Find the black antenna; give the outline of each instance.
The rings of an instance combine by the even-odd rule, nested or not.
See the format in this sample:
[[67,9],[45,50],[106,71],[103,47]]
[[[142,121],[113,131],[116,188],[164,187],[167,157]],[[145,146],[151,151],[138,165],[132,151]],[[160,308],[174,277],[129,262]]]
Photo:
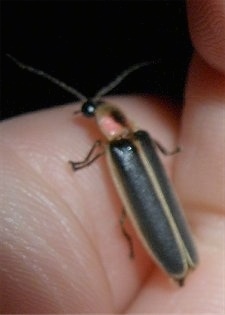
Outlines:
[[100,98],[108,93],[121,83],[128,75],[141,68],[144,67],[154,64],[156,64],[160,62],[160,60],[155,60],[157,61],[148,62],[144,62],[135,64],[126,69],[121,73],[111,82],[107,85],[99,90],[96,94],[93,99],[95,100],[99,100]]
[[[87,97],[74,88],[68,85],[62,81],[48,74],[41,70],[32,67],[28,65],[23,63],[11,55],[10,54],[6,54],[14,63],[22,69],[28,71],[44,78],[48,80],[57,85],[66,91],[75,96],[81,101],[83,102],[87,101]],[[99,90],[93,98],[92,97],[93,101],[98,101],[100,98],[108,93],[121,83],[128,75],[137,70],[143,67],[158,63],[162,60],[155,60],[157,61],[137,63],[131,66],[118,75],[116,78],[107,85]]]
[[57,85],[66,91],[75,96],[81,101],[83,101],[83,102],[87,100],[87,97],[82,94],[77,90],[70,86],[66,84],[62,81],[48,74],[43,71],[32,67],[23,63],[14,57],[9,54],[7,54],[7,58],[8,57],[18,66],[22,69],[28,71],[44,78],[48,80]]

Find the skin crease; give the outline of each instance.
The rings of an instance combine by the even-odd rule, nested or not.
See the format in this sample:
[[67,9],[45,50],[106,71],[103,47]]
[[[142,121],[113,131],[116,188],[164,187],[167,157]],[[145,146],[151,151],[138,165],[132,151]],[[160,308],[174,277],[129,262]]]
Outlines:
[[[128,221],[126,226],[134,241],[135,260],[129,260],[126,240],[121,233],[118,221],[120,214],[121,205],[110,178],[104,157],[96,161],[92,166],[76,173],[72,172],[67,160],[79,161],[83,159],[95,140],[99,138],[99,133],[93,122],[81,117],[73,118],[74,104],[22,116],[2,122],[0,126],[0,159],[1,171],[0,192],[2,204],[0,211],[1,262],[0,266],[1,278],[1,313],[145,313],[213,313],[224,314],[225,278],[224,190],[225,176],[224,160],[225,154],[225,68],[224,61],[225,41],[224,32],[214,32],[215,20],[218,29],[224,29],[225,17],[225,7],[222,0],[188,1],[188,15],[191,35],[196,51],[190,66],[185,93],[185,102],[183,112],[179,115],[173,111],[173,107],[155,98],[128,97],[108,98],[111,102],[117,105],[139,126],[147,131],[168,149],[174,148],[178,142],[182,148],[182,152],[174,157],[162,157],[184,208],[199,252],[200,262],[195,271],[189,274],[184,288],[178,288],[154,263],[146,254]],[[203,22],[201,28],[197,27],[199,20]]]

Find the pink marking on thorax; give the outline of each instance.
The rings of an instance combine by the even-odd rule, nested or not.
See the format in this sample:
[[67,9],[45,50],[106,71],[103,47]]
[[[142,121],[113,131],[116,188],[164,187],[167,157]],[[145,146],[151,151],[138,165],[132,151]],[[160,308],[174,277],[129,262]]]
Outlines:
[[100,128],[102,132],[106,137],[106,138],[110,140],[115,138],[120,137],[127,133],[127,128],[123,126],[114,120],[111,116],[107,115],[103,115],[98,122]]

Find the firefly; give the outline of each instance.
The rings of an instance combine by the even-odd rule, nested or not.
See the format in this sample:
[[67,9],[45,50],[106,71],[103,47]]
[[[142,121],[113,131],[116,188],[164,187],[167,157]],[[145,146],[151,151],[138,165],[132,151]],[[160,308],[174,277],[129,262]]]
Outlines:
[[130,121],[120,109],[104,100],[103,96],[113,89],[131,73],[152,63],[146,62],[133,65],[124,71],[108,85],[99,90],[93,98],[89,99],[72,87],[44,72],[24,64],[12,56],[8,55],[19,67],[46,78],[77,97],[82,103],[81,109],[74,114],[82,113],[85,117],[94,119],[105,140],[97,140],[91,148],[84,160],[77,162],[69,161],[73,170],[77,171],[91,164],[102,155],[106,155],[110,173],[124,208],[121,220],[122,230],[130,245],[130,253],[133,257],[133,248],[131,238],[124,228],[124,220],[127,214],[139,238],[146,250],[160,268],[181,286],[182,286],[189,271],[195,268],[198,262],[198,257],[191,234],[178,198],[168,178],[157,152],[158,150],[167,156],[179,152],[178,148],[172,151],[168,151],[145,131],[134,127]]

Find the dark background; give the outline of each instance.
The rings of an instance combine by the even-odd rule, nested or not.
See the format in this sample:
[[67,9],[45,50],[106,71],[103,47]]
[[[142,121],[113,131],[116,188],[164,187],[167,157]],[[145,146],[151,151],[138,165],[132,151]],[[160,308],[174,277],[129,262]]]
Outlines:
[[38,109],[45,108],[73,101],[74,97],[44,79],[20,69],[6,57],[6,53],[10,53],[25,63],[41,69],[73,86],[88,96],[92,96],[100,88],[105,85],[123,70],[132,64],[143,61],[162,60],[158,64],[139,70],[128,78],[117,88],[110,93],[151,93],[171,98],[181,104],[186,73],[192,50],[187,27],[185,1],[164,1],[159,1],[1,1],[1,10],[1,114],[2,119]]

